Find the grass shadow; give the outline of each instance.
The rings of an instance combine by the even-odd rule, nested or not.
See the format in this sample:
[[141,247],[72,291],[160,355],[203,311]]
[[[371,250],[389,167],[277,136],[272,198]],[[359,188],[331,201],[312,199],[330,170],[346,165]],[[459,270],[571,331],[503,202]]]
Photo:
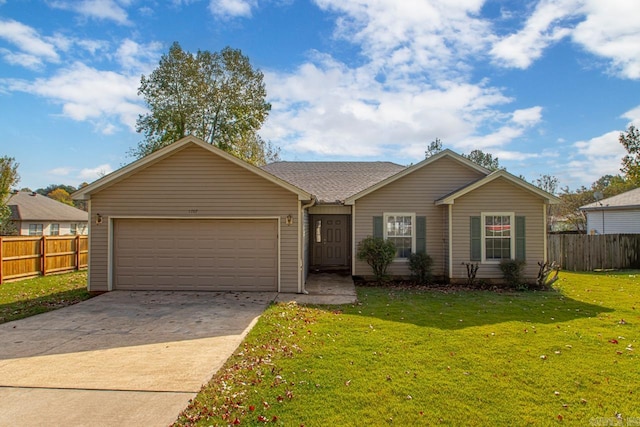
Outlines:
[[376,317],[385,321],[407,323],[445,330],[457,330],[471,327],[484,326],[509,322],[519,322],[537,324],[548,324],[564,322],[584,318],[596,317],[603,313],[614,312],[613,308],[602,305],[588,303],[571,298],[558,291],[545,291],[502,293],[487,291],[454,291],[397,289],[381,287],[357,287],[359,304],[345,309],[345,313]]
[[87,290],[83,289],[74,289],[48,294],[41,296],[18,300],[8,303],[0,304],[0,324],[29,317],[38,314],[47,312],[78,303],[92,297]]

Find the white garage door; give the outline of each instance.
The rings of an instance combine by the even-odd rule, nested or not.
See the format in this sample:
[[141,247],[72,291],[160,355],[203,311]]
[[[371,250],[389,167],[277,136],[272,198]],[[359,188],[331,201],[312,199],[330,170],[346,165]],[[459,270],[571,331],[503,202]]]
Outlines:
[[204,290],[277,291],[277,220],[221,220],[115,219],[114,224],[114,288],[130,290]]

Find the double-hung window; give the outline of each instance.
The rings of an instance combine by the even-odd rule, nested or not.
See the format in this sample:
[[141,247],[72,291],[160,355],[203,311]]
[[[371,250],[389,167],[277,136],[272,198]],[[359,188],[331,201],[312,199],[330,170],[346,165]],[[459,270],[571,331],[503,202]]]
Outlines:
[[72,235],[76,235],[77,233],[77,224],[75,223],[71,223],[70,226],[70,234]]
[[55,223],[50,225],[50,235],[53,236],[58,236],[59,234],[59,224]]
[[396,258],[401,259],[407,259],[410,255],[416,251],[416,237],[415,230],[416,218],[414,213],[386,213],[384,216],[384,238],[394,243],[396,247]]
[[482,213],[482,224],[484,259],[488,261],[497,261],[514,258],[515,248],[514,228],[515,222],[513,213]]
[[39,236],[43,235],[43,224],[29,224],[29,235],[32,236]]

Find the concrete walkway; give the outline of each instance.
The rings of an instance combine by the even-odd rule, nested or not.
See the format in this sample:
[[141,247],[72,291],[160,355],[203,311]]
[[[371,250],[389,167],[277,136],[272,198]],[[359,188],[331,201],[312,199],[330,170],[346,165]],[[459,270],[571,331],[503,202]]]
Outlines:
[[276,301],[281,302],[285,302],[294,301],[300,304],[327,305],[331,305],[352,304],[357,302],[357,296],[353,280],[350,275],[341,273],[310,273],[305,288],[309,294],[295,294],[279,293]]
[[17,426],[166,426],[172,423],[188,403],[234,351],[268,304],[276,297],[274,293],[129,292],[115,291],[63,309],[0,325],[0,426]]

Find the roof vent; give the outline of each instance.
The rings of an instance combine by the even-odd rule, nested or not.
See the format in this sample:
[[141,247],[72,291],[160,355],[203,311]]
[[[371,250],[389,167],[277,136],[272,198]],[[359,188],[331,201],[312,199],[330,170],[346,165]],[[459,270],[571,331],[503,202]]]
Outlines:
[[30,193],[30,196],[35,196],[38,194],[34,191]]

